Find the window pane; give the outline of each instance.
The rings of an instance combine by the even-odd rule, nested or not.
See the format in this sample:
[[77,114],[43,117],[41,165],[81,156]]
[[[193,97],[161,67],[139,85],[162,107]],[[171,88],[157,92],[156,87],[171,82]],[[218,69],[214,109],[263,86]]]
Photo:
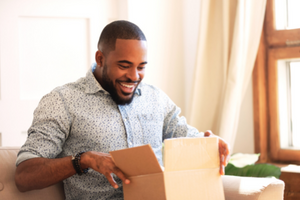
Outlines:
[[300,60],[286,61],[288,60],[278,60],[277,64],[278,78],[278,91],[279,113],[279,120],[280,142],[280,146],[284,149],[295,148],[300,149],[300,91],[299,93],[300,87]]
[[300,5],[300,1],[298,0],[275,0],[275,13],[276,29],[278,30],[289,29],[293,29],[300,28],[300,19],[299,21],[300,15],[299,9]]
[[282,30],[287,28],[287,4],[286,0],[275,0],[275,17],[276,29],[278,30]]
[[287,20],[287,29],[291,29],[300,28],[300,20],[299,22],[300,14],[299,10],[300,6],[300,1],[298,0],[288,0],[287,3]]
[[299,147],[300,149],[300,91],[299,93],[300,87],[300,63],[299,61],[297,62],[292,62],[290,63],[291,91],[291,112],[292,130],[292,134],[293,146],[295,147]]
[[291,145],[291,134],[290,119],[289,121],[290,116],[289,112],[290,102],[289,95],[290,91],[289,82],[289,66],[287,61],[283,60],[278,60],[277,64],[278,78],[278,89],[279,117],[279,124],[280,140],[280,144],[281,148],[289,148]]

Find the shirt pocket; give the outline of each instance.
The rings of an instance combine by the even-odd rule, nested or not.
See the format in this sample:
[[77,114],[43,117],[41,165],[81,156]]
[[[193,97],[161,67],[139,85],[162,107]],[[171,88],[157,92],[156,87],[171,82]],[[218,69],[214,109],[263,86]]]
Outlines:
[[162,143],[162,139],[163,123],[163,115],[158,113],[155,114],[151,113],[145,113],[147,114],[142,114],[138,115],[138,117],[141,127],[143,134],[144,145],[145,144],[150,144],[154,149],[156,148],[160,148]]

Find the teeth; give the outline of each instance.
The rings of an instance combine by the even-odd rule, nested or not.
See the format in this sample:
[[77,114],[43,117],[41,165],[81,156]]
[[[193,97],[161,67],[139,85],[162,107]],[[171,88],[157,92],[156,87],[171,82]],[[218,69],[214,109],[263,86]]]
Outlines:
[[129,88],[133,88],[135,86],[133,85],[128,85],[121,83],[120,82],[121,85],[126,87]]

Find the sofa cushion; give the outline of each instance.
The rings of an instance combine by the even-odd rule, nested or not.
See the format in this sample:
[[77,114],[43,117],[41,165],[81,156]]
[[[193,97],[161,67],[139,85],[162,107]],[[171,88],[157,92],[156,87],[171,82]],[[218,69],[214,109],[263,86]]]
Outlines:
[[61,200],[65,199],[63,189],[62,183],[57,184],[41,190],[35,190],[23,193],[19,192],[15,184],[14,177],[15,172],[16,168],[15,164],[17,155],[19,148],[7,147],[0,147],[0,200],[31,200],[35,199],[52,200]]
[[284,181],[274,178],[261,178],[249,177],[231,176],[227,176],[222,176],[222,180],[224,189],[225,197],[226,200],[279,200],[283,200],[284,188]]

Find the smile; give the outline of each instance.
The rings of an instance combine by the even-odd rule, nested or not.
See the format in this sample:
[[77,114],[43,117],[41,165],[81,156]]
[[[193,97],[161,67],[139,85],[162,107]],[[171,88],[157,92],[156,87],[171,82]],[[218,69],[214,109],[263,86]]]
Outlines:
[[123,86],[129,88],[133,88],[135,86],[133,85],[128,85],[123,83],[119,83]]

